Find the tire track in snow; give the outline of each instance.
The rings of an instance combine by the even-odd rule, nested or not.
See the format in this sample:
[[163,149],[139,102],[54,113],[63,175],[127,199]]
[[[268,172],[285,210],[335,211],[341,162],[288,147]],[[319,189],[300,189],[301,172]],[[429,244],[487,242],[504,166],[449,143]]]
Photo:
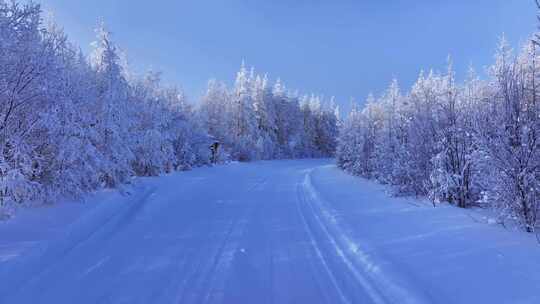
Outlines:
[[[12,267],[19,267],[26,266],[25,268],[14,272],[18,275],[10,281],[10,290],[6,294],[7,298],[13,296],[22,291],[25,287],[38,281],[49,271],[60,265],[66,257],[87,243],[96,238],[106,239],[110,237],[111,226],[116,227],[125,222],[126,217],[130,218],[133,217],[134,208],[136,213],[154,192],[156,188],[146,188],[138,195],[136,200],[124,202],[112,210],[102,210],[98,209],[71,225],[64,238],[60,238],[47,246],[44,251],[28,256],[26,260],[16,264]],[[110,213],[105,217],[101,218],[101,212]],[[27,263],[33,264],[32,267],[28,267]]]
[[[227,237],[224,241],[221,249],[219,253],[215,258],[212,272],[208,276],[211,281],[205,297],[203,303],[219,303],[223,300],[225,288],[226,277],[235,255],[239,249],[239,245],[238,241],[248,223],[248,215],[252,215],[256,209],[261,208],[260,204],[251,201],[251,206],[245,211],[240,220],[236,221]],[[261,190],[267,183],[267,178],[263,178],[254,183],[247,192],[250,192]]]
[[[209,249],[214,253],[209,257],[202,257],[199,261],[199,267],[195,267],[193,272],[185,278],[180,289],[179,295],[176,302],[179,303],[220,303],[223,299],[225,291],[225,284],[227,275],[235,255],[240,248],[238,242],[247,224],[249,215],[253,213],[258,204],[254,202],[249,202],[250,206],[244,207],[240,214],[230,221],[226,232],[218,246],[202,249]],[[267,178],[263,178],[250,185],[246,192],[252,192],[261,189],[267,182]],[[191,280],[196,280],[193,286],[189,286]],[[189,294],[185,294],[194,290],[196,291]],[[188,292],[186,288],[193,288]]]
[[[345,269],[373,302],[377,304],[392,303],[403,303],[412,304],[429,303],[423,296],[412,293],[407,287],[403,286],[390,278],[388,273],[384,273],[379,266],[382,262],[375,263],[366,253],[362,251],[338,225],[335,218],[322,206],[327,204],[319,195],[312,183],[312,176],[313,168],[304,175],[304,180],[298,187],[299,198],[298,205],[298,210],[303,220],[317,255],[344,303],[350,303],[352,295],[345,292],[337,278],[336,269],[331,268],[323,253],[324,249],[331,250],[339,259],[341,264],[345,265]],[[319,244],[326,244],[332,245],[325,247]]]
[[[184,261],[185,266],[189,269],[189,274],[185,276],[179,285],[175,303],[199,303],[203,302],[206,295],[211,287],[209,283],[215,272],[218,264],[225,254],[225,248],[235,230],[239,222],[243,220],[245,211],[239,214],[228,222],[225,234],[216,242],[210,242],[194,249],[191,253]],[[219,229],[222,225],[215,225],[213,229]],[[190,267],[195,259],[196,265],[190,269]],[[216,233],[212,230],[208,233]],[[193,230],[200,231],[198,228]]]
[[322,253],[317,241],[312,231],[307,222],[306,217],[302,210],[301,205],[305,204],[305,195],[300,185],[298,185],[298,194],[297,209],[305,229],[310,239],[310,243],[329,278],[342,303],[351,303],[345,295],[343,290],[342,290],[328,264]]

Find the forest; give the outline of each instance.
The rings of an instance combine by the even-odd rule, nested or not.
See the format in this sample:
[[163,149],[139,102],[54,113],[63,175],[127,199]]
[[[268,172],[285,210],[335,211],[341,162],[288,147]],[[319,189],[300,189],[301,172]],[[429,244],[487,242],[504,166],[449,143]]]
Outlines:
[[129,71],[125,53],[115,44],[104,24],[98,27],[92,53],[84,54],[79,47],[71,42],[61,28],[52,21],[45,22],[40,4],[0,0],[0,157],[0,217],[9,217],[20,207],[54,202],[60,198],[76,198],[98,189],[118,187],[136,176],[151,176],[211,164],[212,158],[210,146],[216,141],[221,143],[217,162],[242,161],[332,156],[335,150],[338,127],[337,108],[332,102],[315,95],[301,95],[286,89],[280,80],[273,82],[242,64],[232,87],[215,80],[209,81],[208,88],[201,100],[189,102],[179,86],[162,85],[159,72],[150,71],[141,76]]

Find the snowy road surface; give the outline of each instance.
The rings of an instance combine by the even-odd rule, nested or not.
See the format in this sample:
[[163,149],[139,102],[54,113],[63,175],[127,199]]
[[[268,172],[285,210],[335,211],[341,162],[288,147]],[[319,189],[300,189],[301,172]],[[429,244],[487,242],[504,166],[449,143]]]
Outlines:
[[328,159],[262,162],[205,168],[152,179],[139,180],[131,195],[120,196],[111,192],[96,195],[92,204],[66,204],[24,211],[14,220],[0,224],[0,303],[311,303],[540,303],[540,247],[531,235],[507,231],[498,226],[486,224],[477,213],[445,206],[434,208],[428,204],[410,199],[389,198],[383,187],[342,173]]

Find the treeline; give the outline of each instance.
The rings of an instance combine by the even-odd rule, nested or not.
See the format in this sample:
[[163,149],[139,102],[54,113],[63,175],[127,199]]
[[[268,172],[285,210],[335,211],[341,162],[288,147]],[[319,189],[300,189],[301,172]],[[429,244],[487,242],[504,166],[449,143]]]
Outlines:
[[387,91],[378,100],[370,96],[363,110],[356,106],[342,125],[339,139],[337,158],[339,166],[349,172],[396,186],[397,192],[404,194],[427,195],[435,202],[448,202],[464,208],[472,206],[490,206],[499,210],[501,224],[508,220],[516,221],[527,231],[531,232],[538,228],[540,212],[540,99],[539,92],[540,61],[537,42],[530,41],[515,55],[503,39],[498,49],[495,62],[488,70],[489,77],[483,81],[471,70],[464,83],[457,83],[451,65],[445,73],[421,73],[417,81],[408,92],[401,93],[397,81],[393,81]]
[[333,102],[323,102],[322,98],[317,96],[299,96],[295,94],[288,93],[279,79],[272,87],[266,76],[256,75],[253,69],[249,71],[242,65],[232,89],[228,89],[225,84],[210,80],[207,91],[200,104],[200,118],[210,134],[224,144],[229,156],[238,160],[274,159],[287,158],[329,157],[334,155],[336,147],[336,139],[339,131],[337,125],[338,115],[338,109]]
[[223,144],[222,160],[251,160],[287,157],[331,156],[335,148],[336,120],[333,110],[323,109],[318,98],[300,99],[285,92],[279,82],[270,90],[266,79],[247,72],[244,66],[239,73],[234,89],[212,81],[200,107],[189,104],[179,87],[161,85],[159,73],[151,72],[142,77],[131,74],[121,52],[111,39],[110,33],[101,26],[97,31],[97,39],[89,56],[84,55],[56,25],[43,23],[40,6],[34,3],[22,4],[12,1],[0,0],[0,217],[10,214],[17,206],[53,201],[61,197],[75,197],[105,187],[114,187],[129,181],[134,176],[152,176],[176,170],[182,170],[211,163],[210,145],[217,139]]

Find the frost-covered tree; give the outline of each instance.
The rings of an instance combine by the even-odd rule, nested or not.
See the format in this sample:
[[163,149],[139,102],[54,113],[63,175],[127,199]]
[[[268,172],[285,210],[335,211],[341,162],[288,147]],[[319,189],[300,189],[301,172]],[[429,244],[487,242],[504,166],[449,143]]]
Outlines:
[[206,127],[209,133],[226,146],[231,147],[234,139],[229,129],[232,124],[232,117],[231,94],[224,83],[218,82],[215,80],[209,80],[206,92],[200,102],[198,111],[200,120]]
[[130,116],[129,111],[133,109],[128,103],[128,86],[124,68],[121,64],[121,53],[111,39],[110,34],[102,23],[96,31],[97,39],[93,44],[94,50],[91,56],[91,65],[96,73],[95,84],[97,91],[95,113],[95,123],[94,127],[99,136],[100,142],[95,143],[98,150],[104,157],[101,167],[102,174],[101,178],[106,186],[114,186],[125,181],[130,175],[131,163],[135,157],[132,150],[130,150],[130,144],[126,144],[126,140],[123,136],[129,132],[131,120],[125,118]]
[[249,73],[243,63],[240,70],[237,74],[231,101],[231,111],[232,119],[229,128],[233,134],[234,144],[233,153],[234,157],[240,160],[249,160],[256,159],[258,154],[257,148],[258,136],[257,120],[255,112],[253,95],[251,82],[253,81],[253,75]]
[[362,134],[366,129],[364,126],[365,121],[357,103],[353,100],[351,103],[351,111],[341,126],[338,141],[336,156],[338,166],[353,174],[362,174],[358,167],[366,161],[361,159],[363,148],[364,139]]
[[268,79],[266,75],[262,77],[258,74],[252,83],[253,87],[252,89],[253,95],[253,105],[257,123],[258,134],[257,149],[259,153],[259,158],[264,159],[273,159],[277,154],[277,132],[275,108],[274,108],[271,91],[268,84]]
[[514,57],[506,43],[502,42],[497,55],[495,65],[491,68],[493,93],[490,99],[490,111],[483,121],[481,136],[481,148],[489,159],[490,165],[496,167],[493,185],[487,191],[490,199],[497,203],[506,218],[517,216],[522,222],[527,231],[533,231],[538,222],[538,215],[540,208],[539,192],[540,186],[540,144],[538,140],[540,129],[540,114],[537,102],[536,73],[538,73],[537,56],[534,45],[530,42],[518,58]]
[[472,70],[463,88],[456,87],[453,73],[450,69],[445,78],[444,87],[446,92],[441,99],[441,106],[439,115],[441,119],[439,130],[438,154],[432,159],[433,169],[430,178],[430,197],[436,201],[446,201],[453,203],[462,208],[477,204],[481,199],[480,195],[483,189],[482,173],[479,169],[481,165],[482,151],[478,148],[477,130],[481,112],[477,112],[482,105],[480,104],[482,91],[478,91],[480,83]]

